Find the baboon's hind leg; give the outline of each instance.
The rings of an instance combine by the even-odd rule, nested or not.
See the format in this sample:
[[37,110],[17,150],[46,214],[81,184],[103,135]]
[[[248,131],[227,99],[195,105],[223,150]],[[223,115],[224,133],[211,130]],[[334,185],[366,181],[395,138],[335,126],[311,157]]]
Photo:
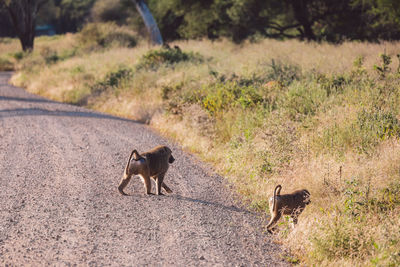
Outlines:
[[122,178],[118,187],[119,192],[123,195],[128,195],[123,191],[124,189],[127,185],[131,179],[132,175],[131,177],[130,175]]
[[174,192],[165,184],[165,182],[162,183],[162,189],[163,187],[165,191],[170,194],[170,193]]
[[292,228],[294,228],[298,221],[298,216],[296,213],[295,215],[291,215],[292,221]]
[[268,233],[269,232],[271,233],[272,226],[273,227],[277,222],[280,218],[281,217],[281,213],[278,212],[275,216],[275,214],[270,215],[272,216],[270,221],[267,226]]

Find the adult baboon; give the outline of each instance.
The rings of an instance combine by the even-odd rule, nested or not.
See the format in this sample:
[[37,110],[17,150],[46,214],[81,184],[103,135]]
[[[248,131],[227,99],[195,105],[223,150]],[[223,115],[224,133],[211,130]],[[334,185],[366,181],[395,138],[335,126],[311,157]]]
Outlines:
[[123,190],[129,182],[132,176],[136,175],[140,176],[144,184],[146,194],[151,194],[151,183],[150,178],[154,179],[156,183],[156,195],[162,195],[161,190],[161,186],[168,193],[172,193],[172,191],[163,181],[170,164],[176,161],[172,155],[172,151],[166,146],[158,146],[147,152],[140,154],[134,149],[131,153],[127,164],[125,168],[123,177],[118,187],[119,192],[124,195],[126,195]]

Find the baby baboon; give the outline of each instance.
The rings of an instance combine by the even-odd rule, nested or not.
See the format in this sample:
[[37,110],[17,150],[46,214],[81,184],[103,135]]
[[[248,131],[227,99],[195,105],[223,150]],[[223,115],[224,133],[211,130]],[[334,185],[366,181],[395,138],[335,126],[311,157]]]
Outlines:
[[291,216],[293,220],[293,224],[297,224],[297,219],[300,214],[304,210],[305,206],[311,203],[310,197],[310,193],[305,189],[301,190],[297,190],[290,194],[280,195],[280,191],[282,187],[281,185],[277,185],[274,191],[274,196],[270,198],[269,203],[271,217],[270,221],[267,226],[267,230],[271,233],[271,229],[276,223],[282,215],[287,215]]
[[161,186],[168,193],[172,193],[172,191],[163,181],[165,175],[169,167],[169,163],[173,163],[175,159],[172,155],[172,151],[166,146],[157,146],[151,150],[142,154],[140,154],[135,150],[132,151],[125,169],[123,177],[118,187],[119,192],[124,195],[126,195],[123,190],[129,182],[132,176],[136,175],[140,176],[144,184],[146,194],[151,194],[151,184],[150,177],[154,179],[156,183],[156,191],[157,195],[162,195],[161,190]]

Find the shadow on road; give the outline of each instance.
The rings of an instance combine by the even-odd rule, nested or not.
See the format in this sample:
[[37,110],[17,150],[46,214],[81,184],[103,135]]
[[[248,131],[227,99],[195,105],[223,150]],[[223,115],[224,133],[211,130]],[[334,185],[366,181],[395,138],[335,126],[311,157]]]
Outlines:
[[156,197],[167,198],[171,198],[180,201],[185,201],[194,203],[206,206],[210,206],[236,212],[247,213],[251,214],[251,212],[245,209],[242,209],[232,205],[233,206],[226,206],[222,204],[203,200],[186,197],[179,195],[158,196],[154,194],[151,194],[151,196],[142,194],[127,194],[128,196],[132,196],[141,198]]
[[0,118],[12,117],[21,116],[49,116],[72,117],[85,117],[89,118],[108,119],[123,121],[128,122],[132,122],[141,124],[145,124],[143,122],[122,118],[104,114],[91,112],[77,111],[55,110],[50,110],[39,108],[19,108],[15,109],[8,109],[0,110]]
[[0,96],[0,101],[14,101],[29,102],[46,103],[52,103],[59,104],[61,103],[45,99],[39,98],[24,98],[16,97]]
[[203,200],[186,197],[178,195],[174,195],[176,196],[171,196],[171,197],[176,199],[179,200],[187,201],[203,205],[207,206],[211,206],[227,210],[229,210],[237,212],[250,213],[250,212],[244,209],[241,209],[237,207],[233,206],[227,206],[217,203],[207,201]]

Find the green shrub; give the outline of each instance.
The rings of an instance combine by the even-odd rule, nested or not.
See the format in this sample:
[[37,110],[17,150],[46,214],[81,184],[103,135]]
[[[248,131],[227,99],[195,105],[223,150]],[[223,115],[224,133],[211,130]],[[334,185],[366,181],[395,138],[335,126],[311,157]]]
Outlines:
[[16,59],[16,60],[20,60],[24,58],[24,57],[28,54],[22,51],[18,51],[20,52],[16,52],[12,54],[12,57]]
[[49,47],[45,46],[47,47],[42,47],[39,52],[40,54],[43,58],[46,64],[51,64],[56,63],[59,59],[57,52]]
[[291,85],[283,101],[283,106],[291,119],[299,121],[306,117],[306,116],[315,115],[318,108],[321,104],[326,99],[327,95],[326,91],[317,86],[313,84],[304,84],[299,82]]
[[86,88],[77,88],[72,90],[66,91],[64,92],[62,97],[64,102],[71,104],[78,105],[83,106],[81,105],[86,105],[91,94],[90,89]]
[[[333,260],[339,258],[362,258],[368,255],[379,255],[381,249],[385,251],[384,255],[389,252],[393,251],[394,257],[398,251],[398,233],[391,233],[392,238],[381,239],[375,231],[368,231],[374,223],[379,221],[386,226],[382,228],[390,231],[391,218],[389,219],[400,206],[400,184],[397,182],[390,183],[387,187],[378,190],[369,184],[365,184],[360,180],[353,178],[347,181],[342,201],[342,205],[329,212],[324,211],[323,219],[316,230],[310,238],[314,247],[313,256],[320,260],[328,259]],[[379,262],[386,261],[399,263],[400,259],[398,256],[387,260],[385,256],[380,255],[374,261]],[[395,264],[387,266],[397,266]]]
[[14,64],[9,60],[5,58],[0,57],[0,71],[10,71],[14,70]]
[[126,28],[117,26],[115,23],[89,23],[81,30],[78,36],[78,40],[82,46],[91,48],[94,47],[101,47],[105,48],[113,46],[126,47],[134,47],[137,43],[136,38],[134,32]]
[[61,51],[58,55],[58,59],[62,61],[63,60],[65,60],[73,57],[77,55],[78,53],[78,48],[76,47],[71,48],[73,49],[68,49]]
[[265,79],[266,81],[270,81],[272,80],[281,82],[282,84],[286,86],[290,85],[293,81],[299,80],[301,77],[301,71],[299,67],[295,65],[287,64],[285,64],[279,61],[275,61],[273,58],[270,65],[269,63],[269,68],[266,74]]
[[386,54],[382,54],[380,55],[382,62],[383,63],[379,66],[380,65],[374,65],[374,69],[377,73],[382,79],[385,78],[385,77],[390,70],[390,68],[389,66],[391,62],[392,61],[390,56]]
[[255,107],[259,103],[263,102],[263,97],[259,92],[260,90],[256,87],[251,85],[247,86],[242,86],[235,81],[229,81],[224,83],[220,82],[214,83],[203,87],[201,91],[201,95],[202,95],[200,100],[204,109],[212,116],[225,110],[230,108],[237,107],[244,109],[251,107]]
[[359,130],[360,144],[359,142],[358,149],[362,152],[368,152],[368,150],[376,145],[381,141],[394,136],[399,138],[400,134],[400,124],[397,118],[391,112],[387,112],[379,110],[375,111],[369,111],[363,110],[358,113],[356,125]]
[[314,78],[316,81],[321,87],[323,89],[326,91],[327,96],[329,96],[333,94],[338,94],[343,93],[345,88],[350,82],[348,78],[347,78],[343,75],[333,75],[329,77],[329,76],[321,74],[319,74]]
[[133,73],[132,69],[122,66],[115,71],[109,72],[105,77],[103,80],[97,82],[90,87],[90,90],[93,95],[98,95],[107,90],[111,89],[115,89],[123,85],[123,83],[128,81],[132,79],[133,77]]
[[326,128],[320,137],[319,135],[314,142],[318,146],[317,150],[328,152],[339,155],[343,155],[348,149],[355,149],[356,152],[369,154],[372,150],[372,149],[382,141],[392,137],[400,137],[400,123],[393,113],[378,110],[372,111],[363,110],[358,113],[355,121],[348,121],[340,125],[336,124]]
[[177,63],[189,61],[195,63],[199,63],[203,61],[203,59],[201,55],[197,53],[189,52],[183,52],[180,48],[176,47],[174,48],[164,48],[152,50],[148,51],[147,53],[143,55],[136,66],[136,70],[143,70],[141,69],[150,70],[157,70],[161,66],[171,66]]

